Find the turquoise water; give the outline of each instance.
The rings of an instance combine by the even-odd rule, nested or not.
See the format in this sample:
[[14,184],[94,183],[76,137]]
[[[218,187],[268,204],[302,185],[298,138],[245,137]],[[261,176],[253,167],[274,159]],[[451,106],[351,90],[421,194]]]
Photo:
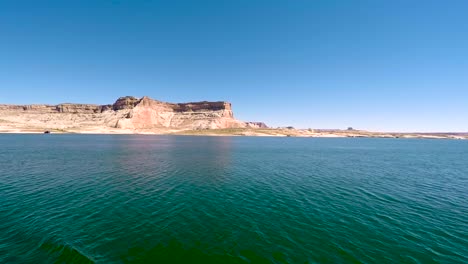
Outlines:
[[324,263],[468,263],[468,141],[444,140],[377,139],[346,138],[340,139],[288,138],[77,135],[0,135],[0,263]]

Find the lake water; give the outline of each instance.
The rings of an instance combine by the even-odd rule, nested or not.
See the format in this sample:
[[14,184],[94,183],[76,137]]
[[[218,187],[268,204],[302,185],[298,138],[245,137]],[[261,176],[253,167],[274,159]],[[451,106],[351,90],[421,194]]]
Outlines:
[[0,135],[0,263],[310,263],[468,263],[468,141],[444,140],[336,138],[190,137],[182,136],[106,135]]

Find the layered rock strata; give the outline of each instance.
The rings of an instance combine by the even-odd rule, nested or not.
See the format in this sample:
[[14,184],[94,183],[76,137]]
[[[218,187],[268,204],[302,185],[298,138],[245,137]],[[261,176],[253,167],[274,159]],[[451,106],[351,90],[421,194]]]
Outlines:
[[158,101],[148,97],[138,98],[129,96],[119,98],[113,105],[74,104],[44,105],[0,105],[0,124],[11,124],[21,127],[29,127],[35,129],[68,129],[88,127],[101,127],[131,130],[172,129],[221,129],[226,128],[265,127],[264,123],[254,122],[243,122],[235,119],[232,110],[231,104],[227,102],[211,102],[169,103]]

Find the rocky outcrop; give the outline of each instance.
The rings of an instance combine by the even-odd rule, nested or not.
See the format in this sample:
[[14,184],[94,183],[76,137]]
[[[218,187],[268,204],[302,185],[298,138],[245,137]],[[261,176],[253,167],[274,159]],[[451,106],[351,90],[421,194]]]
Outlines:
[[110,105],[100,105],[80,104],[60,104],[56,106],[56,110],[60,113],[86,113],[90,114],[95,113],[102,113],[102,112],[110,110],[112,106]]
[[42,113],[83,113],[87,114],[92,113],[100,113],[107,110],[111,109],[111,105],[103,105],[83,104],[79,104],[63,103],[65,104],[53,105],[39,105],[41,104],[35,105],[0,105],[0,111],[13,111],[33,113],[33,112]]
[[0,118],[3,123],[13,123],[35,128],[60,129],[90,127],[105,127],[132,130],[147,130],[164,128],[177,130],[198,129],[247,128],[263,128],[267,126],[260,122],[243,122],[235,119],[230,103],[221,101],[217,102],[168,103],[152,99],[148,97],[138,98],[128,96],[117,99],[113,105],[73,104],[68,103],[56,105],[0,105]]
[[[129,111],[127,118],[118,120],[115,127],[127,129],[148,129],[161,127],[183,129],[214,129],[223,128],[246,127],[246,123],[234,119],[230,103],[224,102],[197,102],[173,104],[154,100],[148,97],[144,97],[138,101],[127,105]],[[123,98],[120,98],[116,103],[120,104]]]
[[261,122],[246,122],[246,126],[250,128],[269,128],[265,123]]
[[127,109],[133,109],[140,101],[141,100],[132,96],[127,96],[125,97],[121,97],[112,105],[112,109],[116,111],[118,110]]

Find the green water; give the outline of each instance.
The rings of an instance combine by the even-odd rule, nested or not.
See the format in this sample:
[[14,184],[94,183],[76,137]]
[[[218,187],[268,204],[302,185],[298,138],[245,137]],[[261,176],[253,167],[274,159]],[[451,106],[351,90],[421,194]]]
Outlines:
[[468,141],[444,140],[367,139],[352,138],[344,139],[230,137],[48,135],[0,135],[0,263],[346,263],[468,263]]

